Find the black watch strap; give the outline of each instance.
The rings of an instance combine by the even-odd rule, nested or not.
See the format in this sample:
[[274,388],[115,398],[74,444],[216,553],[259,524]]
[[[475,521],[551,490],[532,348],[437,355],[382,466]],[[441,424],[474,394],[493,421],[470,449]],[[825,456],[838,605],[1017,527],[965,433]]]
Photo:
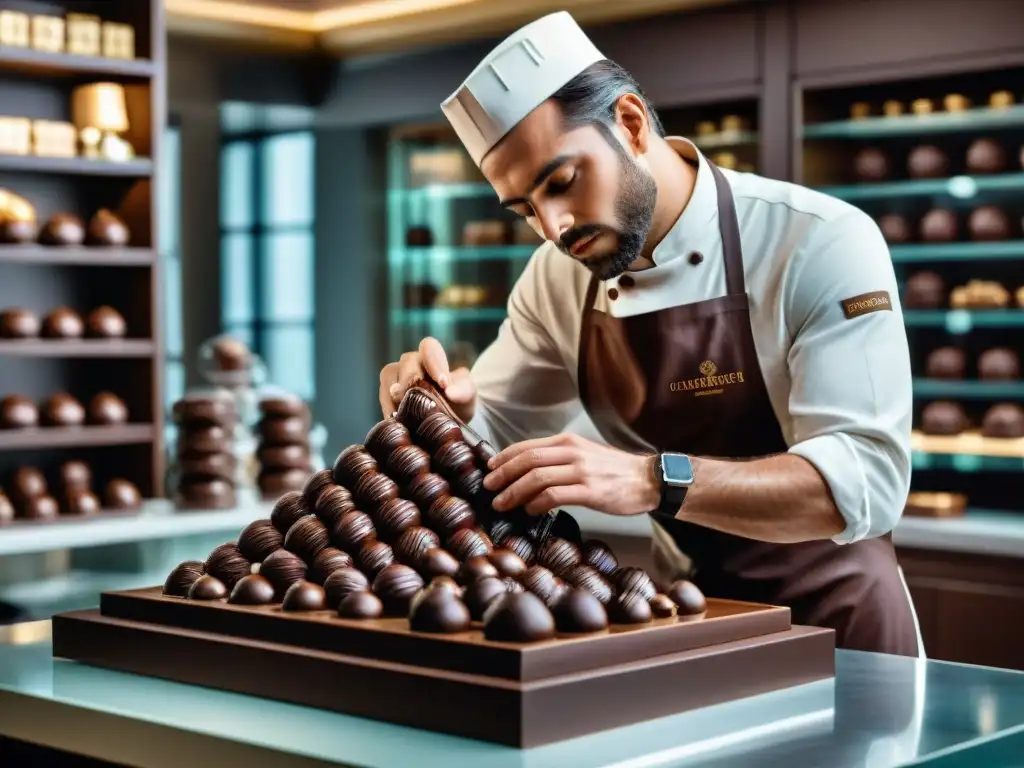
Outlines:
[[678,514],[687,494],[688,487],[669,484],[664,478],[664,473],[662,465],[662,458],[659,454],[656,465],[658,477],[661,487],[661,497],[658,509],[659,513],[672,517],[674,517]]

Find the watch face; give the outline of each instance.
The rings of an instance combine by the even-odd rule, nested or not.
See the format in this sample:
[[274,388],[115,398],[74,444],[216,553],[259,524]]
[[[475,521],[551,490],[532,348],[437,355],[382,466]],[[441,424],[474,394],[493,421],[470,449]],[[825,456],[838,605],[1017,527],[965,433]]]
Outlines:
[[692,484],[694,479],[692,464],[688,456],[679,454],[662,454],[662,461],[663,473],[665,481],[673,485],[687,485]]

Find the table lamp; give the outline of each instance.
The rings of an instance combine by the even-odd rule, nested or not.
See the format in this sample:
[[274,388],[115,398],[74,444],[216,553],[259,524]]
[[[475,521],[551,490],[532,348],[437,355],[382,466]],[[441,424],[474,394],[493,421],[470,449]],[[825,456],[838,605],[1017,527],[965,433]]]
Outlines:
[[134,152],[130,144],[119,136],[129,128],[124,88],[120,84],[102,82],[79,87],[74,90],[72,100],[73,121],[78,130],[83,144],[85,157],[102,158],[110,160],[127,160],[133,158]]

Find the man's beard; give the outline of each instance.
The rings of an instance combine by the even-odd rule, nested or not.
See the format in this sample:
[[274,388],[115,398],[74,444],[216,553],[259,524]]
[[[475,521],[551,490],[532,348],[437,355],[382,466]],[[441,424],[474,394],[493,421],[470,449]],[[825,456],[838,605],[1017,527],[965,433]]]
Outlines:
[[615,148],[619,157],[621,185],[615,208],[620,229],[599,225],[586,225],[567,231],[561,239],[560,248],[571,257],[571,247],[584,238],[608,231],[617,238],[617,249],[609,253],[593,257],[581,262],[601,280],[610,280],[622,274],[639,258],[650,231],[657,195],[657,187],[653,178],[645,171],[616,143]]

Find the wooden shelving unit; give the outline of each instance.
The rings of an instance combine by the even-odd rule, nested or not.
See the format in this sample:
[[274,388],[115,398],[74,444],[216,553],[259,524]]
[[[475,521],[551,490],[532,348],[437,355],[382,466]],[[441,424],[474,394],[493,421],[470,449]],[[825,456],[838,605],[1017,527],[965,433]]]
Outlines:
[[20,306],[42,317],[58,306],[67,306],[84,317],[102,304],[114,307],[127,321],[126,339],[0,339],[0,391],[0,397],[17,394],[39,403],[56,392],[66,392],[85,404],[98,392],[110,391],[128,406],[129,420],[125,425],[0,430],[0,487],[5,487],[16,468],[30,465],[43,471],[55,496],[59,465],[74,458],[91,465],[94,491],[99,497],[109,479],[127,478],[146,499],[163,496],[163,415],[160,277],[157,254],[157,170],[165,119],[165,26],[162,0],[113,0],[86,4],[73,0],[50,0],[42,11],[53,15],[89,11],[106,21],[132,25],[135,35],[135,59],[128,60],[57,53],[0,45],[0,111],[9,116],[70,121],[73,88],[96,82],[116,82],[124,87],[130,129],[122,135],[133,146],[135,158],[123,162],[85,157],[47,157],[0,154],[0,186],[25,199],[35,208],[41,228],[56,213],[74,214],[87,223],[99,209],[110,209],[128,225],[131,236],[128,248],[0,244],[0,311]]

